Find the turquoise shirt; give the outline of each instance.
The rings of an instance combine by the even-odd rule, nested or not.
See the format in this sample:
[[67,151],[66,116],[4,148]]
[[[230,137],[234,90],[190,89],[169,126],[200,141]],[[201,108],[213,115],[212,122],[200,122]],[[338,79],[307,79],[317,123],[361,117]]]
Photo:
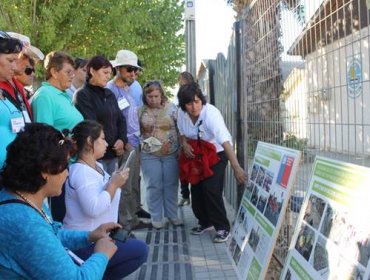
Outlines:
[[14,140],[17,134],[12,131],[11,120],[13,118],[23,118],[22,114],[9,100],[5,99],[0,101],[0,169],[2,168],[6,157],[6,149],[9,144]]
[[[86,247],[91,244],[87,239],[88,232],[68,230],[60,228],[61,224],[56,222],[51,225],[34,209],[26,205],[18,203],[0,204],[0,279],[49,279],[47,280],[60,279],[92,280],[102,279],[108,262],[107,256],[102,253],[94,253],[85,262],[82,266],[76,265],[66,251],[64,247],[68,247],[71,251]],[[0,190],[0,201],[17,198],[3,189],[4,190]],[[43,209],[50,218],[51,216],[48,208],[44,205]]]
[[44,123],[51,125],[60,131],[64,129],[73,129],[75,125],[76,125],[83,120],[83,117],[79,111],[74,106],[71,99],[68,94],[64,91],[62,91],[53,86],[48,82],[43,82],[41,87],[37,90],[32,101],[31,105],[35,122]]

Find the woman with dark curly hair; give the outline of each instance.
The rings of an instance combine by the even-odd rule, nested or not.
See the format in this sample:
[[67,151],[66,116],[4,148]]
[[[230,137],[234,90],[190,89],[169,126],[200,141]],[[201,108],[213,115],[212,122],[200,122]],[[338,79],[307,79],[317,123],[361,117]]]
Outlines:
[[[76,231],[61,229],[61,224],[53,221],[47,207],[43,202],[46,197],[60,195],[63,184],[68,174],[67,167],[69,155],[72,149],[72,144],[57,130],[47,124],[28,124],[23,131],[19,132],[16,138],[8,147],[8,151],[3,171],[1,184],[3,188],[0,192],[0,207],[1,211],[0,220],[0,274],[2,279],[102,279],[109,259],[115,254],[117,248],[107,233],[120,226],[115,223],[104,224],[92,231]],[[94,242],[94,254],[84,263],[69,250],[77,250],[91,245]]]

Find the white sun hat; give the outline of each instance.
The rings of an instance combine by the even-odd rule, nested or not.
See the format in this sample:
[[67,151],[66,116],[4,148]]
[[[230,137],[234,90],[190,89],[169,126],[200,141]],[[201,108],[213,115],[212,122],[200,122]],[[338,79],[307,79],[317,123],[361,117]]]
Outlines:
[[138,64],[138,59],[137,55],[133,52],[128,50],[121,50],[117,52],[117,54],[115,60],[111,61],[110,61],[113,67],[122,66],[124,65],[138,67],[136,68],[142,69]]
[[13,32],[6,32],[13,38],[15,38],[20,40],[23,44],[23,52],[30,57],[37,60],[42,60],[44,59],[44,55],[41,51],[41,50],[36,47],[32,46],[30,42],[30,38],[28,36],[21,34]]

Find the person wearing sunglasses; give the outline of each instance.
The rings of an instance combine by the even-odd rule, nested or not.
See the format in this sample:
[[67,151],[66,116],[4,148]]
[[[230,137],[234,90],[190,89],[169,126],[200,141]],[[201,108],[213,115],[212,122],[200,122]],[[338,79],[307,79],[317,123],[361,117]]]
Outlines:
[[139,58],[138,60],[138,66],[142,67],[140,68],[138,68],[136,72],[135,70],[135,76],[134,81],[130,86],[130,90],[131,94],[135,100],[136,101],[136,105],[139,107],[143,106],[143,101],[142,99],[143,91],[142,87],[138,81],[138,78],[141,73],[142,73],[143,69],[142,70],[143,64],[142,62]]
[[22,87],[26,95],[28,102],[33,95],[32,86],[35,75],[35,63],[44,59],[44,54],[36,47],[31,45],[29,37],[19,33],[9,32],[9,34],[11,37],[19,39],[23,44],[23,48],[21,53],[19,54],[17,62],[17,67],[15,71],[15,75],[14,77],[16,81],[20,82],[21,85],[18,87]]
[[108,82],[107,86],[114,94],[117,100],[120,110],[126,121],[128,142],[125,146],[124,152],[122,156],[122,164],[126,161],[131,151],[135,149],[134,158],[130,163],[130,175],[122,192],[120,203],[119,216],[119,221],[123,227],[129,230],[137,228],[142,228],[149,225],[142,222],[139,218],[150,218],[150,214],[141,208],[140,185],[140,147],[140,131],[138,115],[138,107],[134,98],[131,93],[130,87],[135,80],[137,71],[142,68],[138,64],[138,59],[135,53],[129,50],[119,50],[114,61],[110,61],[115,70],[115,75],[114,79]]
[[35,75],[35,61],[30,57],[23,53],[21,53],[18,59],[19,60],[19,64],[21,64],[21,71],[17,71],[14,77],[18,81],[23,85],[26,95],[28,101],[31,101],[30,100],[33,95],[32,87]]
[[4,85],[7,85],[7,81],[11,80],[15,72],[17,58],[23,47],[21,42],[17,39],[10,37],[5,31],[0,31],[0,136],[0,169],[2,168],[5,160],[7,147],[15,138],[17,134],[25,125],[24,117],[20,108],[14,102],[14,98],[10,94],[10,93],[4,90]]

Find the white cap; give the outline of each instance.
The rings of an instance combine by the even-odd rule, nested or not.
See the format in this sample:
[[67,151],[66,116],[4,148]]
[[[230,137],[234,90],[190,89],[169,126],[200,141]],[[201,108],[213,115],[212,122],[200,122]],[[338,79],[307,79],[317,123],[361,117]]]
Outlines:
[[142,69],[138,64],[138,58],[136,54],[131,51],[127,50],[121,50],[117,52],[117,54],[115,60],[111,61],[110,61],[113,67],[121,66],[125,65],[137,67],[137,68]]
[[42,60],[44,59],[44,55],[41,51],[41,50],[31,45],[29,37],[25,35],[13,32],[6,32],[13,38],[19,39],[23,44],[23,47],[22,52],[34,59],[38,60]]

